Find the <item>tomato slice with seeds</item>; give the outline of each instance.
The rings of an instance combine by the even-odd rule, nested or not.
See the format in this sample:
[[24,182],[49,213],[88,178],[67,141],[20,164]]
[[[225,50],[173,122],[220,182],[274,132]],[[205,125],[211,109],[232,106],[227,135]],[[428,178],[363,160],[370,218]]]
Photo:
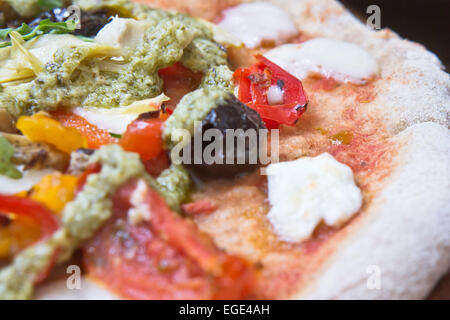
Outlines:
[[105,284],[108,288],[125,298],[134,299],[240,299],[249,297],[255,285],[255,273],[253,267],[243,259],[225,253],[216,247],[208,236],[200,232],[194,223],[172,212],[165,202],[157,192],[148,187],[142,195],[143,203],[139,210],[148,210],[149,221],[143,221],[138,224],[133,225],[128,222],[128,212],[132,206],[130,202],[131,195],[136,189],[137,181],[132,181],[119,188],[113,198],[113,216],[106,224],[84,247],[84,261],[89,276],[95,280]]

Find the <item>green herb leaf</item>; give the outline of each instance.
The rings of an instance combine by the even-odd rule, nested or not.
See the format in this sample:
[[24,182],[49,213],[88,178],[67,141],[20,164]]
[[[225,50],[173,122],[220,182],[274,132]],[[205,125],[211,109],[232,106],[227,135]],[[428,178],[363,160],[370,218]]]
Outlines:
[[11,159],[14,154],[14,148],[7,139],[0,135],[0,175],[4,175],[10,178],[14,179],[18,179],[22,178],[22,173],[11,163]]
[[120,134],[113,133],[109,132],[110,136],[114,138],[121,139],[122,137],[122,135]]
[[[75,30],[77,26],[77,22],[73,20],[69,20],[64,22],[53,22],[48,19],[41,21],[38,26],[33,29],[28,25],[24,23],[19,27],[15,29],[8,28],[4,29],[0,29],[0,39],[6,40],[9,35],[12,31],[15,31],[22,35],[23,39],[26,41],[43,34],[62,34],[71,33]],[[0,42],[0,48],[6,47],[11,45],[11,41]]]
[[6,28],[4,29],[0,29],[0,39],[5,40],[6,40],[10,33],[11,32],[15,30],[11,28]]
[[37,0],[37,3],[40,8],[46,10],[50,10],[55,8],[59,8],[63,6],[63,0]]

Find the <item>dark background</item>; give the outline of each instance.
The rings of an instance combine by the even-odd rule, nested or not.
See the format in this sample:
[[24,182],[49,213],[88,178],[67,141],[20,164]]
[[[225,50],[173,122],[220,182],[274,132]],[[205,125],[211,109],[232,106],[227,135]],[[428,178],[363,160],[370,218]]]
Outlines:
[[450,69],[450,0],[342,0],[340,1],[365,22],[369,15],[366,12],[368,6],[373,4],[379,6],[381,10],[381,20],[382,28],[388,27],[396,32],[403,37],[423,44],[430,50],[437,54],[441,60],[446,65],[447,73]]

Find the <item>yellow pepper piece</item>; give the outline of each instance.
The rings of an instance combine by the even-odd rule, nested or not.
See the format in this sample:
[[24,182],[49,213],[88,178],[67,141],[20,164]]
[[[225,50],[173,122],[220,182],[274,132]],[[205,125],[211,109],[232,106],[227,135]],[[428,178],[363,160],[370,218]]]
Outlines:
[[8,259],[14,256],[24,248],[39,240],[41,236],[40,227],[34,220],[28,217],[20,217],[13,214],[11,216],[10,214],[11,222],[8,226],[0,226],[0,259]]
[[0,227],[0,259],[5,259],[9,258],[10,254],[10,249],[12,242],[10,231],[6,228],[8,227]]
[[60,213],[68,202],[70,202],[74,198],[78,180],[77,176],[68,175],[64,175],[60,173],[53,174],[44,176],[38,184],[34,186],[30,196],[30,198],[44,205],[54,212],[56,213]]
[[44,114],[38,113],[31,116],[21,116],[18,120],[16,126],[22,133],[32,141],[39,142],[43,142],[51,144],[63,152],[69,153],[80,148],[87,148],[87,143],[86,138],[74,128],[67,128],[61,125],[59,122]]

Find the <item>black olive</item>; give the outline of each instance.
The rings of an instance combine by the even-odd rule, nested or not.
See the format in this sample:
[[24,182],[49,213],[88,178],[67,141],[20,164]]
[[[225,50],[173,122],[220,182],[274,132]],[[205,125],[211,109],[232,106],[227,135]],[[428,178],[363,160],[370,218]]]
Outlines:
[[105,25],[109,23],[110,16],[107,12],[102,10],[90,12],[81,12],[81,29],[75,30],[74,34],[88,37],[92,37],[96,35]]
[[[85,11],[81,10],[80,15],[80,24],[81,28],[74,31],[74,35],[80,35],[88,37],[92,37],[96,35],[101,28],[109,22],[110,16],[105,10],[89,11]],[[42,13],[28,24],[32,27],[36,27],[43,20],[48,19],[53,22],[64,22],[75,13],[65,8],[55,8],[51,10]]]
[[[243,173],[249,172],[254,170],[258,167],[259,157],[259,141],[260,129],[265,129],[264,123],[257,112],[243,104],[234,96],[230,94],[230,98],[210,111],[201,124],[200,130],[202,135],[209,129],[218,129],[223,139],[222,150],[221,154],[213,154],[215,159],[222,159],[223,164],[217,163],[207,164],[203,158],[197,160],[201,164],[195,164],[194,143],[194,137],[185,151],[191,151],[191,164],[187,166],[193,173],[201,178],[231,178]],[[238,150],[238,138],[226,139],[226,129],[233,129],[235,134],[237,129],[241,129],[245,132],[253,131],[256,137],[252,142],[249,136],[241,135],[236,135],[241,137],[244,142],[244,150]],[[234,150],[234,156],[230,165],[226,163],[227,148]],[[210,141],[202,141],[202,153],[206,147],[216,140]],[[257,162],[250,161],[254,155],[256,156]],[[240,163],[238,160],[240,154]]]

